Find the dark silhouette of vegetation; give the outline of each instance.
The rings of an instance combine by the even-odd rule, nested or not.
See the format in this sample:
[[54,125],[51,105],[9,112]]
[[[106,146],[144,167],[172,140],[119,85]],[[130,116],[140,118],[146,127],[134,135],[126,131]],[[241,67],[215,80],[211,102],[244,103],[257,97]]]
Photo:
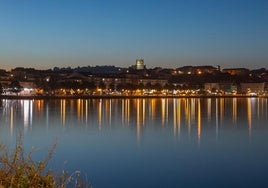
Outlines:
[[20,135],[17,140],[17,143],[13,151],[11,151],[4,145],[0,143],[0,188],[4,187],[31,188],[61,188],[72,187],[76,188],[87,187],[85,188],[92,187],[81,179],[81,175],[79,171],[74,172],[70,175],[65,171],[57,175],[51,170],[47,170],[48,164],[52,157],[56,147],[56,141],[52,146],[47,155],[43,161],[33,161],[32,155],[35,150],[33,149],[29,152],[25,154],[22,142],[22,138]]
[[3,88],[1,82],[0,85],[0,96],[3,92]]
[[102,81],[100,82],[98,87],[101,89],[106,89],[106,86],[104,82]]
[[23,87],[20,85],[19,81],[15,80],[14,80],[10,83],[9,87],[11,92],[18,94],[21,90],[22,92]]

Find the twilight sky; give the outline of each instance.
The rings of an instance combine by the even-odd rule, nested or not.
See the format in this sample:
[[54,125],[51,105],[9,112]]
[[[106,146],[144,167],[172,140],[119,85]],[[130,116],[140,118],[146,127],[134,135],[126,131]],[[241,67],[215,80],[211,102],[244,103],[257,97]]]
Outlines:
[[10,69],[20,66],[41,69],[54,68],[52,67],[111,65],[126,67],[135,64],[135,59],[143,57],[148,68],[159,66],[164,67],[175,68],[187,65],[210,65],[215,66],[219,65],[223,68],[245,67],[251,69],[264,67],[268,69],[268,0],[0,0],[0,69]]

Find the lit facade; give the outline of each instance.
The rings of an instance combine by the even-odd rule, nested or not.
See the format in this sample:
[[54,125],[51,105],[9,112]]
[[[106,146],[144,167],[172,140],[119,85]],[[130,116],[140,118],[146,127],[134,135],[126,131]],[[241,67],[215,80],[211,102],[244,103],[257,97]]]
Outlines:
[[137,70],[141,70],[145,69],[144,59],[137,59],[136,62],[136,68]]
[[241,92],[245,94],[255,93],[258,94],[263,93],[265,88],[265,83],[242,83],[240,84],[241,88]]

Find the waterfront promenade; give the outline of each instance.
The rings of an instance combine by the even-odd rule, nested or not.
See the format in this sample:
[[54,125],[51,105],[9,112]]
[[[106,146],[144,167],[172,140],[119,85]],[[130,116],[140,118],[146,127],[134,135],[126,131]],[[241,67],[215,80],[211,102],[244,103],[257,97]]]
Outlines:
[[168,98],[249,98],[247,97],[256,98],[268,98],[268,94],[258,95],[241,94],[225,95],[193,95],[195,94],[187,95],[164,95],[160,94],[150,95],[110,95],[104,94],[106,95],[0,95],[1,100],[2,99],[100,99],[104,98],[109,99],[109,98],[113,99],[122,98]]

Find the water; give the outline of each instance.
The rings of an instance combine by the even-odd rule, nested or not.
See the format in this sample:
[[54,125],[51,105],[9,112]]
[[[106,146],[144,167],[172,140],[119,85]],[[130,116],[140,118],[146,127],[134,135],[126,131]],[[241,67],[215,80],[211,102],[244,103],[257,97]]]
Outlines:
[[71,173],[79,169],[93,186],[98,188],[107,187],[236,187],[268,187],[268,181],[268,99],[262,98],[215,98],[211,99],[201,98],[182,98],[180,99],[124,99],[32,100],[2,100],[0,106],[0,140],[8,145],[14,146],[18,133],[23,134],[26,151],[34,146],[40,149],[33,155],[37,159],[43,159],[51,144],[57,139],[57,149],[49,166],[55,170],[67,170]]

